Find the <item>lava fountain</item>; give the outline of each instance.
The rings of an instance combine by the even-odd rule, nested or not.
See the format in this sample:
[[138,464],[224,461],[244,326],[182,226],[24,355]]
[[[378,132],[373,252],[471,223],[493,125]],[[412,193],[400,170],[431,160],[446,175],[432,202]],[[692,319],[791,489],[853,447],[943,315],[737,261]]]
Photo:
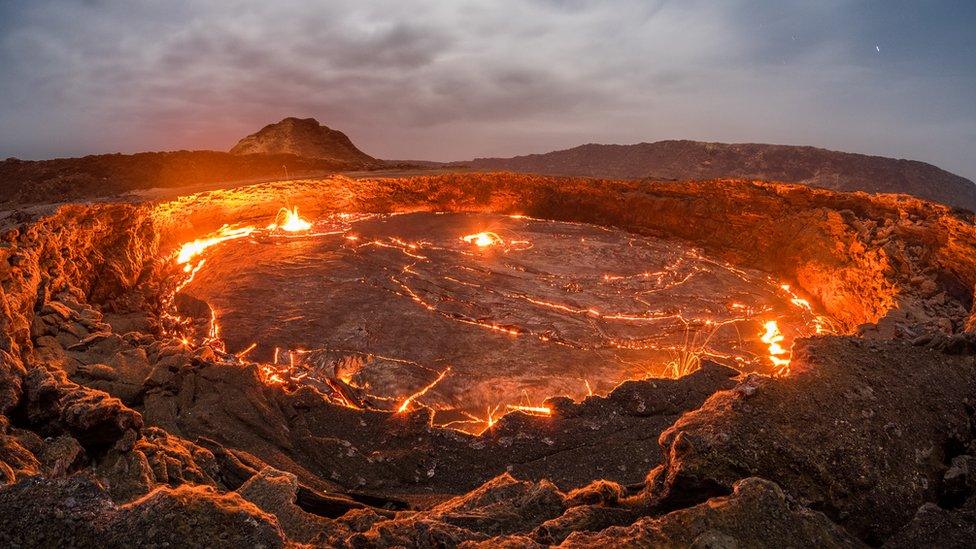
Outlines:
[[306,220],[300,217],[297,206],[290,209],[286,207],[282,207],[271,224],[267,226],[268,231],[300,232],[307,231],[312,228],[312,224]]

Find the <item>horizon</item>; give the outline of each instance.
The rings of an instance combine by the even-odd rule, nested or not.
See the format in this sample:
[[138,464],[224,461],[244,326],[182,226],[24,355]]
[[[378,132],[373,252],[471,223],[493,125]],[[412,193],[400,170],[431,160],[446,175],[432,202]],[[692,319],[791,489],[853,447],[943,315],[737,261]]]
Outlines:
[[[901,161],[920,162],[928,164],[974,183],[976,180],[954,172],[936,164],[912,158],[902,158],[852,151],[832,149],[815,145],[780,143],[703,141],[701,140],[676,138],[650,141],[642,141],[630,143],[606,143],[588,142],[560,149],[536,152],[527,152],[507,157],[489,157],[479,156],[458,160],[433,160],[421,158],[384,158],[373,155],[377,160],[407,162],[413,161],[422,162],[437,162],[447,164],[453,164],[482,159],[495,158],[509,158],[540,155],[564,151],[587,146],[613,146],[624,147],[667,142],[688,142],[727,145],[749,145],[811,148],[840,153],[886,158]],[[164,150],[126,152],[122,151],[100,152],[88,153],[79,157],[109,155],[127,155],[143,153],[164,153],[185,151],[194,152],[227,152],[227,150],[215,149],[166,149]],[[80,156],[61,156],[57,157],[31,159],[14,157],[7,157],[3,160],[38,161],[76,158]],[[363,150],[353,139],[353,144],[363,152],[370,154],[369,150]],[[312,117],[291,116],[286,118],[316,118]],[[330,127],[330,129],[346,132],[339,128]],[[328,126],[319,121],[319,125]]]
[[37,2],[12,1],[0,8],[0,91],[7,100],[0,108],[0,158],[36,159],[171,150],[228,150],[239,139],[287,116],[310,117],[347,134],[360,149],[378,158],[450,162],[545,153],[588,144],[632,144],[670,140],[793,145],[924,162],[972,180],[976,179],[976,70],[968,54],[976,48],[976,4],[945,0],[918,7],[905,3],[832,1],[811,5],[743,0],[718,6],[705,2],[515,0],[407,7],[391,2],[342,2],[310,8],[294,1],[268,6],[244,1],[233,11],[190,0],[170,7],[105,0],[79,2],[48,0]]

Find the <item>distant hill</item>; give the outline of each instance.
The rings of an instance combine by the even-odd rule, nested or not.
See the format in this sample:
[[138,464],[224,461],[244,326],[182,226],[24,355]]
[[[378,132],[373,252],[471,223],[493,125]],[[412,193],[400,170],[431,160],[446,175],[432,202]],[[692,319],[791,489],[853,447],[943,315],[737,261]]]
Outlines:
[[87,197],[108,196],[129,191],[159,187],[168,188],[211,183],[322,175],[339,171],[364,168],[364,163],[339,161],[330,159],[310,159],[287,154],[259,154],[237,155],[214,151],[177,151],[173,152],[152,152],[127,155],[111,154],[37,161],[10,159],[0,162],[0,201],[22,204],[58,201]]
[[128,155],[111,154],[37,161],[10,159],[0,162],[0,206],[46,202],[113,195],[135,190],[301,177],[314,177],[342,171],[384,170],[455,170],[462,167],[483,170],[613,178],[692,179],[744,178],[801,183],[837,190],[908,194],[976,211],[976,183],[926,163],[797,146],[666,141],[628,145],[589,144],[560,151],[507,158],[479,158],[469,162],[381,161],[358,150],[344,133],[321,125],[314,119],[287,118],[241,140],[230,152],[202,151],[149,152]]
[[845,191],[858,190],[879,193],[904,193],[976,211],[976,183],[923,162],[833,151],[812,147],[757,144],[730,144],[672,140],[631,145],[611,145],[589,144],[560,151],[507,158],[479,158],[469,162],[453,163],[481,170],[502,170],[552,175],[566,175],[617,178],[700,179],[732,177],[793,182]]
[[377,160],[358,149],[346,135],[340,131],[326,127],[313,118],[301,119],[289,117],[277,123],[266,126],[259,131],[242,139],[230,150],[230,154],[291,154],[307,158],[317,158],[366,164],[378,162]]
[[313,177],[341,171],[374,169],[388,166],[357,149],[345,134],[321,125],[314,119],[287,118],[243,139],[229,152],[201,151],[150,152],[134,154],[110,154],[37,161],[10,159],[0,162],[0,203],[26,204],[113,195],[130,191],[153,188],[169,188],[223,182],[236,182],[293,177]]

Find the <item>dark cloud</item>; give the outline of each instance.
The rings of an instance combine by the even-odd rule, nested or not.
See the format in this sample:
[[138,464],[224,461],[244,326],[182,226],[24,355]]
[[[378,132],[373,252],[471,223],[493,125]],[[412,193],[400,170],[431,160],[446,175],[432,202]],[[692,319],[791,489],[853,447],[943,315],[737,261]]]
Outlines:
[[346,132],[369,153],[389,158],[455,159],[545,151],[586,142],[632,142],[671,138],[797,143],[926,160],[971,177],[975,177],[976,72],[971,53],[976,50],[976,5],[963,1],[911,2],[871,0],[769,0],[707,1],[585,0],[333,1],[329,3],[177,0],[172,2],[15,0],[0,4],[0,154],[33,157],[112,151],[185,148],[228,148],[237,138],[284,116],[313,116]]

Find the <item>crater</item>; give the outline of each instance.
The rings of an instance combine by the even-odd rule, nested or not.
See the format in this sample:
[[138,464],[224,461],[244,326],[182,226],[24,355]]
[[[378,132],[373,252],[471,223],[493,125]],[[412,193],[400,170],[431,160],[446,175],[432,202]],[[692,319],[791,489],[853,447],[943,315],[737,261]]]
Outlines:
[[[113,501],[124,504],[162,485],[204,484],[229,493],[287,470],[295,489],[280,498],[332,519],[365,505],[385,529],[401,523],[384,513],[413,506],[422,520],[440,524],[440,502],[471,490],[465,501],[518,482],[555,491],[556,517],[587,490],[611,494],[615,511],[691,509],[711,497],[739,498],[743,471],[766,478],[825,510],[829,518],[866,540],[883,540],[912,517],[966,445],[973,396],[971,288],[976,284],[973,220],[941,206],[904,197],[853,195],[781,184],[735,181],[675,182],[600,181],[499,174],[447,174],[397,179],[288,181],[179,196],[169,201],[78,204],[26,212],[3,235],[3,361],[15,380],[1,396],[12,430],[39,455],[65,451],[75,466],[98,474]],[[822,469],[827,455],[845,455],[845,467]],[[865,470],[884,480],[864,488]]]
[[201,256],[206,262],[181,292],[209,303],[228,350],[262,362],[289,365],[289,375],[320,386],[333,377],[372,396],[374,403],[397,403],[430,385],[417,401],[438,410],[435,420],[441,424],[514,406],[539,408],[549,396],[564,395],[579,400],[593,393],[604,394],[625,380],[649,377],[679,377],[697,369],[705,358],[746,371],[778,372],[764,340],[767,323],[774,322],[785,340],[817,333],[824,321],[813,314],[808,304],[766,274],[722,262],[679,240],[635,235],[622,230],[593,225],[489,214],[423,212],[398,215],[341,214],[328,216],[293,232],[236,239],[210,248]]

